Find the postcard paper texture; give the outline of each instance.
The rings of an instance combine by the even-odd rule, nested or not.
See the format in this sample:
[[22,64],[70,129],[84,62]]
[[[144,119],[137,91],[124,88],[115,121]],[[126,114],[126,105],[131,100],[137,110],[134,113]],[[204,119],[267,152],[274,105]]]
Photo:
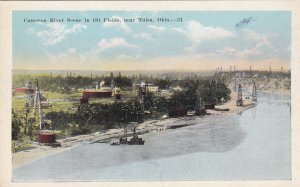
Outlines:
[[297,82],[297,54],[293,53],[299,39],[295,36],[299,31],[294,19],[297,12],[292,3],[266,2],[262,8],[257,3],[223,7],[221,2],[214,6],[207,2],[190,2],[189,6],[181,2],[143,3],[138,6],[133,2],[97,2],[98,9],[90,3],[78,2],[72,5],[67,2],[58,8],[58,3],[19,5],[11,3],[1,3],[1,38],[5,39],[5,45],[1,43],[1,49],[4,53],[3,84],[7,91],[3,96],[8,98],[1,109],[4,151],[1,155],[1,163],[6,159],[5,170],[0,182],[7,185],[39,184],[51,185],[61,181],[79,185],[83,182],[103,183],[109,185],[125,182],[139,182],[134,184],[150,185],[146,182],[162,182],[166,185],[178,184],[183,181],[191,185],[204,184],[209,181],[208,185],[252,185],[256,183],[273,186],[296,184],[297,168],[296,128],[297,91],[294,86]]

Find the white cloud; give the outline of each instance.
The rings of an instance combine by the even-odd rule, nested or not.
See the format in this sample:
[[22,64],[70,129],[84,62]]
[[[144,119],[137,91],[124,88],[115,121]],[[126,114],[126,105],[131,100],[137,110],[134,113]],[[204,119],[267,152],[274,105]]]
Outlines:
[[127,41],[123,38],[114,38],[112,39],[102,39],[102,40],[98,42],[98,50],[99,52],[110,48],[123,47],[132,48],[136,48],[136,46],[132,44],[127,43]]
[[247,59],[247,58],[260,56],[266,58],[274,53],[275,49],[272,45],[267,36],[250,30],[243,30],[242,35],[237,38],[238,39],[245,39],[244,43],[245,42],[249,44],[249,43],[253,43],[252,47],[249,47],[245,49],[241,50],[228,46],[221,49],[222,50],[217,50],[217,53],[224,55],[241,59]]
[[134,37],[137,38],[142,38],[150,41],[151,40],[153,39],[152,35],[147,33],[137,33],[139,34],[134,34]]
[[83,54],[82,57],[84,60],[89,59],[96,59],[98,54],[106,50],[113,48],[123,47],[128,48],[134,49],[138,47],[137,46],[129,43],[123,38],[114,38],[110,39],[103,39],[98,42],[96,46],[89,51]]
[[228,47],[225,47],[219,50],[217,50],[217,54],[218,53],[222,55],[228,56],[236,58],[247,58],[249,54],[250,55],[256,55],[257,53],[255,49],[253,47],[252,49],[238,50],[232,47],[226,46]]
[[77,49],[75,48],[69,48],[68,50],[68,54],[69,53],[73,54],[76,53]]
[[76,55],[76,53],[77,49],[75,48],[70,48],[65,51],[58,54],[54,54],[47,52],[46,53],[50,60],[51,59],[52,61],[56,61],[57,59],[57,61],[62,60],[65,58],[69,58],[71,57],[76,58],[77,53]]
[[[233,32],[226,30],[220,27],[204,26],[198,22],[191,20],[192,21],[188,21],[187,26],[184,30],[184,28],[179,28],[175,27],[170,29],[171,31],[182,34],[188,38],[192,43],[191,45],[184,48],[185,54],[188,55],[193,55],[193,56],[198,54],[197,49],[202,42],[213,41],[223,39],[232,38],[236,36]],[[209,56],[213,56],[213,53],[210,53]]]
[[131,30],[126,23],[123,22],[123,18],[119,16],[112,16],[112,19],[118,19],[122,22],[104,22],[103,25],[105,27],[118,27],[128,33],[132,31]]
[[227,38],[235,36],[236,35],[232,32],[231,32],[219,27],[211,27],[213,26],[206,27],[202,25],[198,22],[194,21],[190,21],[189,20],[188,25],[186,32],[187,37],[193,42],[210,41],[214,40]]
[[217,49],[217,53],[228,56],[240,59],[248,59],[249,57],[253,57],[261,55],[263,55],[262,50],[263,45],[257,44],[257,45],[251,48],[246,49],[242,50],[239,50],[232,47],[227,47],[229,46],[222,48],[224,49],[218,50]]
[[179,33],[186,34],[188,33],[183,29],[181,28],[172,28],[171,30]]
[[160,26],[148,25],[148,27],[155,31],[161,32],[165,30],[165,27]]
[[59,23],[50,23],[45,25],[48,29],[46,30],[41,31],[34,33],[38,36],[37,37],[42,39],[45,46],[46,45],[53,45],[62,41],[69,35],[75,33],[79,32],[83,29],[86,29],[87,27],[86,25],[80,24],[76,24],[74,25],[70,28],[65,28],[67,27],[63,24]]
[[261,46],[267,46],[272,48],[272,47],[271,43],[266,35],[263,35],[248,29],[243,30],[243,33],[242,33],[244,37],[250,41],[254,41],[258,47]]

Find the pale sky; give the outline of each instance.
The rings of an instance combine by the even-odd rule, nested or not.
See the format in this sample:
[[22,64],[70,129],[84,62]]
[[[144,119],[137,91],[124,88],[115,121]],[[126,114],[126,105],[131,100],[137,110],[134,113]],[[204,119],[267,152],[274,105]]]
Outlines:
[[[169,70],[176,69],[195,70],[214,69],[221,66],[225,69],[231,66],[242,69],[248,69],[250,65],[255,69],[267,69],[272,65],[272,69],[289,68],[291,55],[291,14],[287,11],[165,11],[149,11],[143,12],[133,11],[13,11],[13,68],[18,69],[103,70],[141,70],[145,69],[152,70]],[[154,22],[123,22],[123,18],[152,18]],[[183,22],[159,22],[156,18],[167,18],[176,20],[181,17]],[[103,22],[103,18],[116,18],[122,22]],[[36,22],[27,22],[30,19],[46,19],[46,23]],[[49,22],[51,18],[64,19],[64,22]],[[67,18],[83,20],[80,22],[67,22]],[[92,18],[100,18],[102,22],[92,22]],[[89,18],[91,22],[84,22],[85,18]]]

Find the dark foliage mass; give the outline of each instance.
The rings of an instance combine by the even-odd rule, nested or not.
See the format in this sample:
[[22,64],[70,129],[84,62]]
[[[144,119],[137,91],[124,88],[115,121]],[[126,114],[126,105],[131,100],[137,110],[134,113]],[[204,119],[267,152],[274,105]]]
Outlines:
[[217,104],[221,102],[221,98],[224,102],[230,100],[230,95],[231,91],[226,85],[223,81],[207,80],[191,80],[187,79],[185,80],[184,80],[179,83],[184,89],[183,91],[179,91],[174,93],[170,100],[170,107],[173,108],[179,108],[194,109],[196,104],[197,96],[197,90],[201,91],[200,92],[200,96],[204,101],[205,104]]
[[[58,129],[64,130],[71,129],[71,134],[76,135],[81,133],[90,132],[93,130],[109,129],[110,128],[131,122],[137,122],[139,123],[143,121],[143,115],[140,103],[136,100],[132,100],[127,102],[117,102],[113,104],[103,104],[99,103],[95,104],[90,104],[77,105],[77,111],[74,113],[62,112],[64,111],[56,112],[52,112],[48,113],[45,117],[51,120],[53,125]],[[74,124],[78,126],[70,126],[70,124]]]
[[12,110],[12,140],[17,140],[19,136],[20,132],[20,127],[22,124],[22,123],[19,116],[18,116],[14,110]]

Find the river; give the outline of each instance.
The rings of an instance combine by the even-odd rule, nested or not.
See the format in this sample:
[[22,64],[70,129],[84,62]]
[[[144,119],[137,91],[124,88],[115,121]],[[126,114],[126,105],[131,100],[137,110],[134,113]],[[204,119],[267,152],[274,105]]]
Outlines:
[[108,144],[85,142],[69,150],[34,161],[13,170],[13,181],[159,181],[192,180],[291,180],[291,139],[290,96],[259,93],[257,106],[247,110],[240,114],[225,116],[210,116],[194,119],[195,125],[148,134],[144,135],[145,145],[126,145],[112,146]]

